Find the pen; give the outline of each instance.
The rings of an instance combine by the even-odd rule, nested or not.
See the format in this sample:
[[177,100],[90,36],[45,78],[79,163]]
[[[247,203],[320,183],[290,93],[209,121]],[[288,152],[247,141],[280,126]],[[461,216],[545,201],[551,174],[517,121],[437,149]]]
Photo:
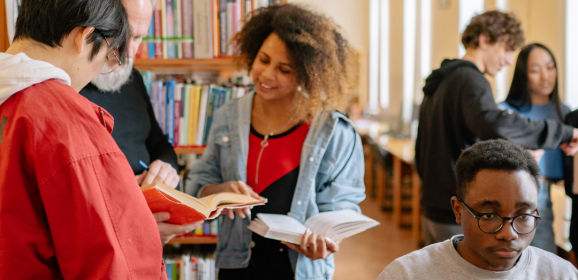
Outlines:
[[139,160],[139,165],[140,165],[146,170],[148,170],[148,166],[141,160]]

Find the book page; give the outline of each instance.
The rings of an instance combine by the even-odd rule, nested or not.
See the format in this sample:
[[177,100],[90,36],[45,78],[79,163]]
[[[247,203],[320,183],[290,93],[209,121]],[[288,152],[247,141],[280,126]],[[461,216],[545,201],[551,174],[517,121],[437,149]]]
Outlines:
[[345,226],[346,225],[350,228],[351,226],[355,226],[359,223],[362,224],[366,222],[371,222],[373,220],[352,210],[346,209],[348,210],[343,210],[327,212],[324,212],[311,217],[305,222],[305,226],[311,229],[315,233],[324,235],[328,237],[333,238],[332,229],[337,228],[340,233],[348,231],[342,227],[337,227],[341,225]]
[[300,235],[304,233],[306,229],[306,227],[290,216],[274,214],[257,214],[257,217],[271,229],[276,231],[292,233],[295,233]]

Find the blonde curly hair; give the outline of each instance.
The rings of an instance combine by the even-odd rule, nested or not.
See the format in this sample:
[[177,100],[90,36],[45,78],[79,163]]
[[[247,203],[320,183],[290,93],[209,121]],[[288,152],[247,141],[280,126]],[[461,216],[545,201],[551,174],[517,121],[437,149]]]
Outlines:
[[242,30],[234,37],[236,62],[239,67],[245,68],[251,71],[252,65],[265,39],[273,32],[284,42],[295,64],[298,82],[309,97],[299,94],[301,105],[297,116],[302,120],[322,110],[344,110],[357,83],[358,67],[356,52],[350,47],[347,41],[338,31],[339,27],[329,18],[293,4],[283,4],[279,5],[273,5],[255,10],[245,20]]

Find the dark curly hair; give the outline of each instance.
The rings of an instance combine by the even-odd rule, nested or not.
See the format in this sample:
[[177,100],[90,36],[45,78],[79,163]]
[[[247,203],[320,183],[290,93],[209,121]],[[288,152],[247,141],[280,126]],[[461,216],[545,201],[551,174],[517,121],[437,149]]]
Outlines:
[[285,43],[296,67],[298,83],[308,92],[310,98],[303,98],[301,107],[298,115],[302,119],[308,115],[313,115],[321,109],[332,109],[343,110],[346,106],[350,95],[357,80],[357,59],[355,53],[340,33],[337,26],[331,19],[293,4],[283,4],[279,5],[272,5],[255,10],[245,19],[245,23],[242,29],[234,38],[236,59],[238,66],[251,70],[252,65],[265,39],[273,32]]
[[462,35],[462,44],[466,47],[472,47],[477,48],[479,45],[479,35],[486,34],[490,39],[491,44],[504,40],[508,49],[512,51],[522,46],[525,39],[524,33],[521,27],[520,21],[511,13],[505,13],[497,11],[488,11],[474,17],[464,31]]
[[527,171],[533,178],[537,188],[539,191],[540,185],[538,179],[540,174],[540,170],[538,165],[534,158],[524,149],[518,145],[506,140],[500,139],[490,140],[477,143],[463,151],[458,159],[456,164],[457,182],[457,197],[463,199],[468,185],[472,182],[479,171],[483,169],[501,171]]

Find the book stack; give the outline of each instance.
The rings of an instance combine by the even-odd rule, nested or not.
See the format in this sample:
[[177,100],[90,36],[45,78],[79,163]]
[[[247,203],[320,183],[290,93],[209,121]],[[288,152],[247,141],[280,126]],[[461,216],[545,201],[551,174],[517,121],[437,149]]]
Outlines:
[[242,27],[242,18],[249,13],[259,8],[282,2],[278,0],[158,0],[155,5],[147,36],[144,39],[135,58],[164,59],[170,58],[201,59],[207,59],[227,57],[233,55],[233,47],[230,43],[233,37]]
[[159,125],[170,143],[175,147],[198,146],[206,145],[207,139],[211,126],[213,113],[231,99],[243,97],[246,93],[252,90],[252,87],[246,86],[240,86],[208,84],[193,84],[180,82],[177,80],[164,80],[152,81],[150,72],[146,71],[141,73],[148,91],[154,114]]
[[191,250],[186,250],[181,254],[168,254],[163,257],[166,267],[167,277],[170,280],[215,280],[217,276],[214,253],[204,250],[195,249]]

